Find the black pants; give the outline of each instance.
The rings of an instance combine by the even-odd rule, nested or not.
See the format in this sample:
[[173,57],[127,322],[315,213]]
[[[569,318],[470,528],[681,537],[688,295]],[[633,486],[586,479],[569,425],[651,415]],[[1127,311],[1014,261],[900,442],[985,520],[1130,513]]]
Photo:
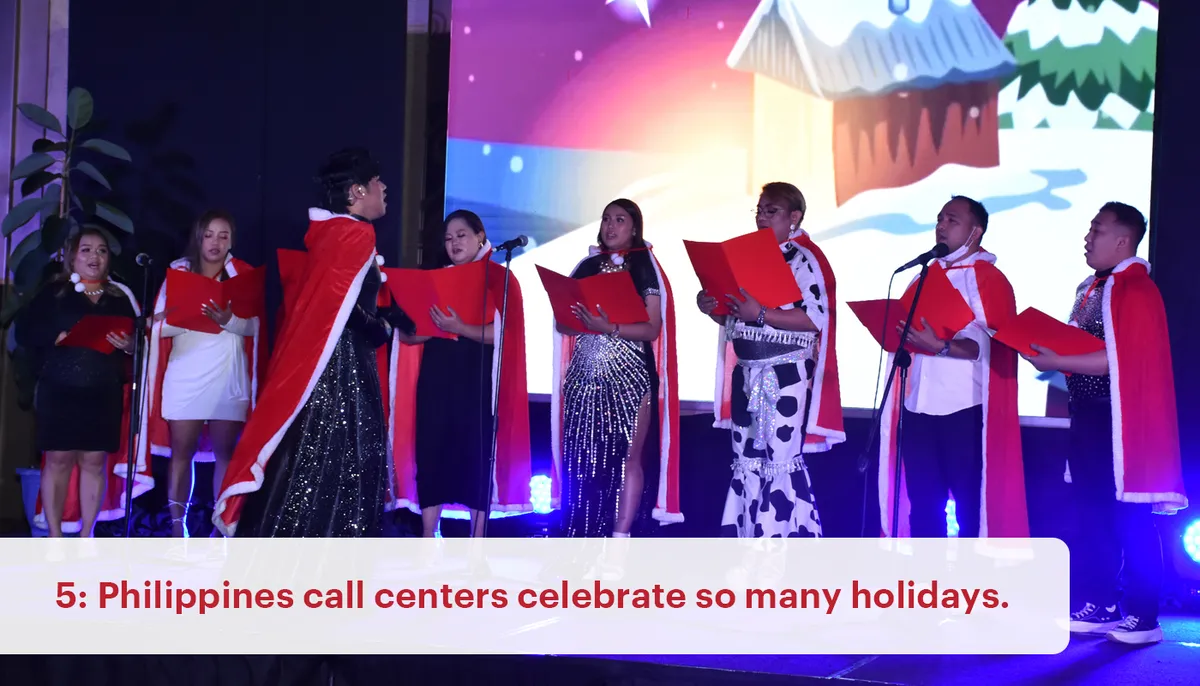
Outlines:
[[904,410],[901,445],[910,510],[911,536],[917,538],[943,538],[947,536],[946,506],[949,494],[953,496],[960,538],[978,538],[980,527],[982,472],[982,406],[975,406],[952,414],[943,416],[919,414]]
[[1111,404],[1105,400],[1073,403],[1071,409],[1070,448],[1068,460],[1076,506],[1079,517],[1074,544],[1070,546],[1073,582],[1081,591],[1080,601],[1110,607],[1120,599],[1119,586],[1123,562],[1124,586],[1123,608],[1126,614],[1153,621],[1157,620],[1163,572],[1163,558],[1160,538],[1150,504],[1117,502],[1114,472]]

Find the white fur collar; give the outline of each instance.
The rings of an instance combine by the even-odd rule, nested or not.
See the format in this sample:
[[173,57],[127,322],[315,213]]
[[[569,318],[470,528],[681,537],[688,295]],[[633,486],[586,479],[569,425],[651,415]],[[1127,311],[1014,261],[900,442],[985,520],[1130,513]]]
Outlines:
[[336,218],[348,218],[357,221],[362,221],[355,217],[349,214],[335,214],[327,210],[320,208],[309,208],[309,217],[310,221],[318,222],[319,221],[327,221]]
[[1147,261],[1135,256],[1126,259],[1119,263],[1112,271],[1113,274],[1119,273],[1136,264],[1144,265],[1148,274],[1151,269],[1150,265]]

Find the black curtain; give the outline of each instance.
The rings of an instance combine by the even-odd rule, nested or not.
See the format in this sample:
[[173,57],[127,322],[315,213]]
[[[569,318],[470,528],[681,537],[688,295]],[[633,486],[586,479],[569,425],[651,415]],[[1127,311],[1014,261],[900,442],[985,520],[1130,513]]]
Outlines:
[[[400,259],[400,191],[403,156],[406,5],[392,0],[366,0],[346,5],[312,0],[210,0],[203,2],[109,0],[71,4],[70,85],[87,88],[96,99],[96,133],[130,150],[132,165],[104,164],[115,184],[110,200],[133,217],[136,230],[124,253],[147,252],[155,259],[152,288],[161,279],[167,263],[181,255],[190,225],[203,210],[217,206],[233,213],[238,227],[235,254],[253,264],[274,264],[276,247],[302,248],[308,209],[315,201],[314,173],[325,155],[351,144],[368,147],[383,166],[385,183],[390,183],[393,212],[377,223],[379,251],[391,265]],[[125,260],[123,277],[139,284],[142,275]],[[276,278],[268,299],[278,304]]]

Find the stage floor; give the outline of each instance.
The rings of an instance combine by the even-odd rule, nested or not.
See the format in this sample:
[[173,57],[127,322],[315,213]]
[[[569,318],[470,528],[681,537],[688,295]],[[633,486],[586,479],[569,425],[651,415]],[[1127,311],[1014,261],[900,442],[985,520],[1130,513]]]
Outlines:
[[743,672],[748,671],[784,675],[845,679],[886,684],[941,686],[976,684],[983,686],[1086,683],[1090,686],[1102,686],[1132,683],[1153,683],[1157,686],[1184,686],[1196,683],[1197,666],[1200,662],[1200,617],[1173,615],[1161,619],[1166,639],[1163,643],[1147,647],[1131,647],[1117,644],[1102,638],[1073,637],[1067,649],[1058,655],[1024,656],[667,656],[610,657],[615,660],[630,660]]

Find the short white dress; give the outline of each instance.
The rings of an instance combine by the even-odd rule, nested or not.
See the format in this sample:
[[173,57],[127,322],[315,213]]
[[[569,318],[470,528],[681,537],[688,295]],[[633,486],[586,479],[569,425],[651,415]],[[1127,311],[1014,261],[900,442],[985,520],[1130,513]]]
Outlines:
[[183,329],[164,323],[161,336],[172,338],[172,347],[162,384],[162,417],[168,421],[203,420],[245,421],[251,405],[252,386],[245,351],[245,337],[257,335],[258,319],[243,319],[234,315],[220,333],[214,334]]

